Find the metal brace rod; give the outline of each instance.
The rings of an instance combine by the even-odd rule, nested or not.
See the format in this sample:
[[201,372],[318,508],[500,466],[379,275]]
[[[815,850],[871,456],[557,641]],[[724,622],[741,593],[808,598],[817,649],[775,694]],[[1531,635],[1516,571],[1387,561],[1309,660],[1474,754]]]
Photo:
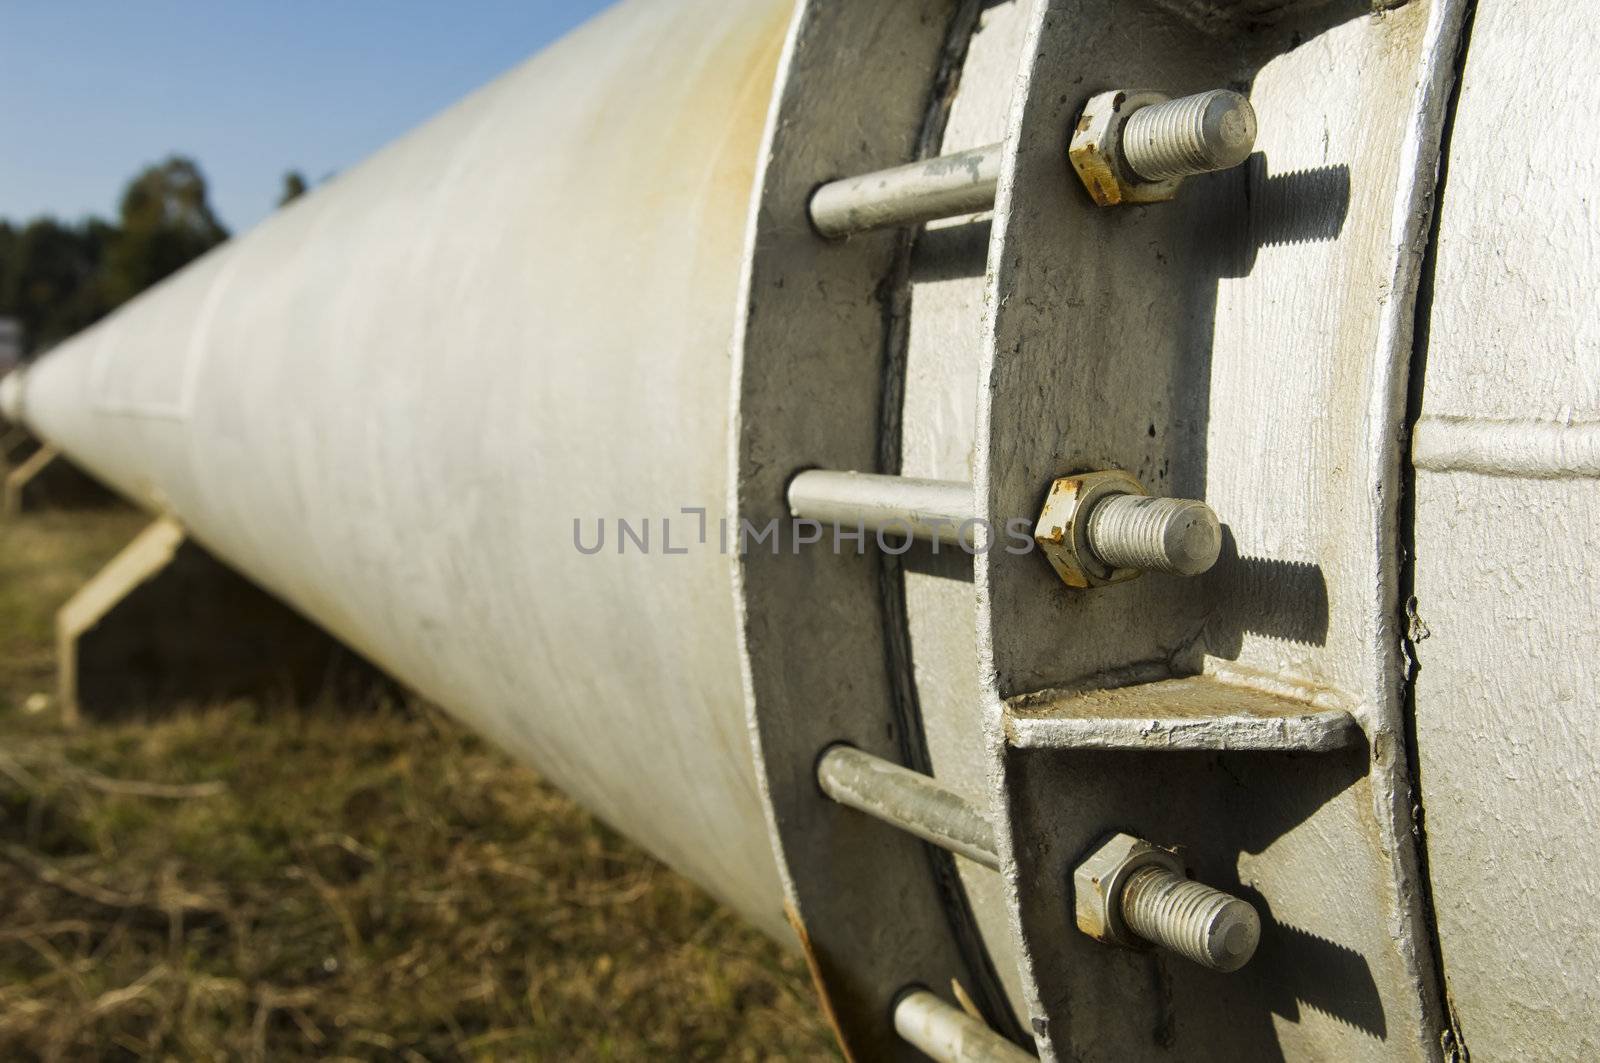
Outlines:
[[992,824],[988,817],[959,795],[937,783],[934,779],[849,746],[840,745],[829,748],[818,764],[818,783],[830,798],[991,869],[999,869]]
[[902,1038],[938,1063],[1037,1063],[1036,1057],[1005,1039],[968,1013],[947,1003],[929,991],[918,988],[906,992],[896,1004],[894,1012],[895,1029]]
[[848,528],[897,533],[914,538],[971,547],[976,524],[973,489],[968,483],[886,475],[809,469],[795,477],[788,488],[788,500],[793,516]]
[[815,190],[809,207],[813,224],[824,237],[840,238],[881,228],[919,223],[994,209],[1003,146],[1002,142],[831,182]]

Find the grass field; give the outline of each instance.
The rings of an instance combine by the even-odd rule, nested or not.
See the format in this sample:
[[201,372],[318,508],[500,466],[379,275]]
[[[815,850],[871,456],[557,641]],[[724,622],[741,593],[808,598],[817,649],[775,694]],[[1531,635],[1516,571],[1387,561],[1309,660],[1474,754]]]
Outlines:
[[137,513],[112,511],[34,514],[0,526],[0,1006],[0,1059],[836,1059],[801,964],[540,781],[430,708],[408,704],[361,711],[239,702],[175,712],[147,722],[62,729],[53,702],[52,616],[57,605],[139,529]]

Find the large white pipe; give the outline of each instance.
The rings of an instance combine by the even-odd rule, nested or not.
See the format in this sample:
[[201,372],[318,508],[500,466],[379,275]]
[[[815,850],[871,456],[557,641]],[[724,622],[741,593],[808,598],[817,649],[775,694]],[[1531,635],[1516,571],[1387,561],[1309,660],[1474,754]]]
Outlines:
[[0,379],[0,418],[16,424],[22,420],[22,373],[20,369],[15,369]]
[[[1501,143],[1598,113],[1582,56],[1600,50],[1593,19],[1551,2],[1542,20],[1486,4],[1463,51],[1461,0],[1401,4],[1375,21],[1344,5],[1299,5],[1264,32],[1205,16],[1206,32],[1174,32],[1204,6],[1067,2],[806,4],[773,95],[790,0],[639,0],[624,5],[5,382],[0,405],[103,479],[182,522],[215,552],[508,749],[773,934],[787,935],[786,898],[837,1028],[861,1058],[896,1058],[892,1027],[939,1059],[1008,1052],[977,1022],[906,986],[951,984],[1006,1030],[1002,991],[1045,1057],[1437,1059],[1440,1047],[1545,1059],[1596,1042],[1596,946],[1585,920],[1600,874],[1581,846],[1600,820],[1593,747],[1596,495],[1584,447],[1596,421],[1590,313],[1597,266],[1582,198],[1525,191],[1590,187],[1593,161],[1563,144],[1517,155]],[[918,554],[892,565],[846,551],[725,556],[731,466],[745,516],[798,515],[937,533],[952,518],[1031,518],[1054,476],[1096,467],[1200,485],[1228,518],[1229,558],[1186,589],[1159,577],[1088,593],[1063,587],[1042,559],[981,550],[970,566]],[[1070,929],[1095,838],[1136,823],[1269,902],[1259,974],[1219,987]],[[1248,84],[1262,119],[1258,169],[1190,187],[1167,205],[1100,210],[1062,157],[1089,93],[1124,79]],[[993,223],[823,240],[806,208],[819,184],[843,177],[842,217],[923,148],[954,154],[1002,140]],[[841,741],[917,770],[890,787],[816,775],[822,751]],[[1493,253],[1535,230],[1549,238],[1536,275]],[[1423,398],[1412,470],[1401,467],[1409,371]],[[1348,749],[1305,737],[1352,718],[1365,738]],[[885,204],[916,202],[921,182],[889,179]],[[987,868],[910,840],[962,843]],[[905,478],[807,471],[808,467],[897,469]],[[1523,91],[1530,63],[1551,74],[1541,96]],[[1537,992],[1505,994],[1507,970]]]
[[[27,424],[124,492],[181,520],[201,542],[410,684],[516,753],[586,805],[773,933],[788,934],[745,727],[729,560],[711,545],[682,556],[660,557],[660,518],[672,516],[674,544],[698,538],[698,507],[713,526],[725,508],[731,353],[743,242],[759,148],[791,2],[657,1],[625,3],[54,351],[26,374]],[[589,542],[600,520],[655,523],[654,552],[584,554],[574,547],[575,518]]]

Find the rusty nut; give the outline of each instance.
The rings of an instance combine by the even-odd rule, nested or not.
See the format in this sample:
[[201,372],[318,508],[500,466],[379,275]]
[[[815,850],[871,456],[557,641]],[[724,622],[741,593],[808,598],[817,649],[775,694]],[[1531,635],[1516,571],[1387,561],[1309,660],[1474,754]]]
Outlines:
[[1086,588],[1124,581],[1140,574],[1140,570],[1131,568],[1115,569],[1102,562],[1091,550],[1088,538],[1088,517],[1094,506],[1105,498],[1118,494],[1146,495],[1144,487],[1131,475],[1118,469],[1058,478],[1051,484],[1034,531],[1035,541],[1062,580],[1070,587]]
[[1073,887],[1076,922],[1082,933],[1103,942],[1130,947],[1146,947],[1148,943],[1131,931],[1124,921],[1121,905],[1122,887],[1134,872],[1144,867],[1159,866],[1179,875],[1184,874],[1182,864],[1176,853],[1125,833],[1116,833],[1106,838],[1080,862],[1074,870]]
[[1121,147],[1124,124],[1131,115],[1143,107],[1166,102],[1167,96],[1151,92],[1130,92],[1118,90],[1097,94],[1088,100],[1073,131],[1068,150],[1069,160],[1096,204],[1103,207],[1127,203],[1148,203],[1169,201],[1175,197],[1181,178],[1153,182],[1141,180],[1127,164]]

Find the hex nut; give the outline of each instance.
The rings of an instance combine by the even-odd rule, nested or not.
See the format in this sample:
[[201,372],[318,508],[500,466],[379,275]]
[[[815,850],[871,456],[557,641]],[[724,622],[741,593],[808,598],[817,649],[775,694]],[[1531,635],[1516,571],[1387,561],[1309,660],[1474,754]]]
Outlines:
[[1099,93],[1088,100],[1073,131],[1068,150],[1069,160],[1095,203],[1103,207],[1127,203],[1151,203],[1172,200],[1176,195],[1181,179],[1150,182],[1142,180],[1126,163],[1121,148],[1123,125],[1132,114],[1143,107],[1165,102],[1167,97],[1158,93],[1117,91]]
[[1076,924],[1083,933],[1102,942],[1136,948],[1148,947],[1150,943],[1133,933],[1125,924],[1120,903],[1122,887],[1133,872],[1152,865],[1163,867],[1181,876],[1185,872],[1177,854],[1126,833],[1115,833],[1102,840],[1074,869],[1073,888]]
[[1114,494],[1148,494],[1138,480],[1122,470],[1108,470],[1058,478],[1051,484],[1034,531],[1035,541],[1059,576],[1069,586],[1082,589],[1133,579],[1141,570],[1131,568],[1113,569],[1100,560],[1088,546],[1088,517],[1096,503]]

